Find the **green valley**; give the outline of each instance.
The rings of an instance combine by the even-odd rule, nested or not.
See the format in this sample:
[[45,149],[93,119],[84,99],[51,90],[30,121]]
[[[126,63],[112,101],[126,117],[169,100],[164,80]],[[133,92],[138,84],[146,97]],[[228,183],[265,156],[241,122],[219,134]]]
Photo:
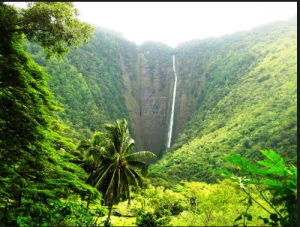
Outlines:
[[[158,42],[149,42],[139,45],[125,39],[118,33],[108,29],[87,24],[76,19],[78,13],[73,3],[55,2],[43,3],[35,2],[29,4],[27,9],[21,9],[0,2],[0,222],[1,226],[260,226],[297,226],[297,18],[270,23],[253,29],[219,37],[185,42],[174,48]],[[171,147],[166,148],[173,100],[175,104]],[[175,60],[178,81],[174,100],[174,74],[173,55]]]

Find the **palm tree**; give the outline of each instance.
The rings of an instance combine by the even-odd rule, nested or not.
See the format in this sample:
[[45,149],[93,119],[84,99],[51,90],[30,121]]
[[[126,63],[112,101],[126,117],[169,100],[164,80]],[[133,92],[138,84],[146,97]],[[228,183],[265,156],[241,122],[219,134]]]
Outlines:
[[120,198],[128,198],[130,204],[130,186],[137,188],[142,186],[142,176],[146,176],[148,167],[146,163],[139,160],[146,158],[154,158],[157,156],[149,151],[142,151],[134,153],[129,152],[134,148],[135,144],[129,133],[127,121],[124,119],[122,120],[117,120],[115,124],[107,124],[104,126],[105,132],[95,134],[92,141],[82,141],[79,147],[86,149],[86,154],[90,161],[90,167],[92,162],[94,165],[86,182],[97,188],[102,194],[105,204],[109,204],[109,212],[108,219],[109,221],[114,203],[119,201]]

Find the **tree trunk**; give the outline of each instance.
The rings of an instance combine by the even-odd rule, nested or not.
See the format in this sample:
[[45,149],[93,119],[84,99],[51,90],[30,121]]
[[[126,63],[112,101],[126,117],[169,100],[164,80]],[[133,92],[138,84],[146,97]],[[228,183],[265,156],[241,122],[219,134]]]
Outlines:
[[115,198],[114,199],[114,194],[112,200],[113,201],[111,201],[109,213],[108,218],[110,221],[110,218],[112,211],[113,206]]

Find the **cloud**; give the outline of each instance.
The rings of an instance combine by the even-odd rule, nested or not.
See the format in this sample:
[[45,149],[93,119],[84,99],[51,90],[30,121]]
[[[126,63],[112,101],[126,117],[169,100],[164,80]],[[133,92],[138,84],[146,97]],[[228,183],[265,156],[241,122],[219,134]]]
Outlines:
[[286,20],[297,14],[297,2],[75,2],[75,7],[79,8],[80,14],[79,19],[95,25],[111,29],[123,34],[125,38],[138,44],[148,41],[162,42],[174,47],[180,43],[194,39],[201,39],[209,37],[217,37],[239,31],[251,29],[260,25],[266,24],[273,21]]

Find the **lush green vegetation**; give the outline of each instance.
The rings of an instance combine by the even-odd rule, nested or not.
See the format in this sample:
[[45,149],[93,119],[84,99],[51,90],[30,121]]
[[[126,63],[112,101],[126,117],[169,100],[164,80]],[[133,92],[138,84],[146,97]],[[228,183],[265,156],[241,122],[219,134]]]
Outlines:
[[[278,226],[297,226],[297,220],[297,24],[294,20],[272,24],[247,32],[239,33],[221,38],[190,42],[173,50],[161,44],[147,43],[139,47],[108,31],[96,30],[95,36],[91,40],[93,27],[76,19],[78,14],[72,3],[30,3],[28,9],[18,9],[0,2],[0,199],[0,225],[7,226],[210,226]],[[137,129],[142,119],[136,119],[143,111],[155,114],[167,114],[169,107],[160,108],[155,96],[170,93],[169,84],[173,51],[176,55],[178,70],[178,102],[175,125],[175,143],[158,162],[150,166],[147,179],[148,164],[141,159],[156,157],[151,151],[136,151],[133,134],[144,130],[152,124],[148,117],[141,130]],[[143,106],[142,101],[151,96],[151,103]],[[156,85],[154,89],[140,92],[151,85]],[[84,46],[69,53],[70,48]],[[148,138],[140,135],[139,140]]]
[[[262,150],[261,152],[266,158],[263,160],[257,162],[263,167],[258,167],[254,165],[238,155],[234,154],[225,159],[235,165],[240,170],[240,174],[247,175],[242,177],[238,177],[233,175],[226,170],[219,173],[229,178],[238,183],[248,197],[248,206],[246,212],[243,212],[236,220],[241,220],[243,215],[245,224],[245,218],[251,219],[252,217],[247,214],[248,209],[254,202],[270,214],[269,219],[260,217],[259,218],[264,220],[265,224],[269,223],[273,226],[281,225],[284,226],[297,226],[297,168],[294,166],[285,166],[284,159],[272,150]],[[249,185],[255,185],[255,190],[261,197],[265,201],[269,204],[271,209],[267,209],[257,201],[255,200],[251,194],[253,190]],[[273,194],[265,194],[266,190],[268,190]]]
[[[45,55],[38,45],[27,42],[25,48],[36,62],[44,67],[47,73],[53,75],[49,80],[49,86],[56,99],[63,104],[65,111],[58,114],[65,124],[70,127],[68,134],[76,143],[84,137],[89,138],[105,123],[124,118],[128,120],[130,131],[139,149],[144,150],[150,149],[158,154],[165,148],[164,139],[167,122],[168,101],[164,97],[168,95],[170,88],[170,79],[172,71],[172,48],[162,44],[149,42],[138,47],[134,44],[112,33],[101,28],[96,28],[94,36],[86,46],[70,52],[65,58],[46,60]],[[157,120],[157,126],[152,128],[154,120],[146,121],[150,118]],[[149,142],[144,140],[150,137]]]
[[[46,81],[49,76],[41,67],[30,58],[23,48],[24,37],[36,42],[40,42],[49,55],[55,54],[62,54],[68,50],[67,45],[77,46],[89,35],[90,27],[72,18],[73,12],[71,3],[62,4],[42,3],[31,4],[27,10],[17,10],[13,7],[0,3],[1,26],[0,57],[0,82],[1,86],[0,95],[0,158],[1,162],[0,171],[0,201],[1,205],[0,224],[12,226],[19,225],[59,225],[60,223],[81,225],[89,220],[89,214],[77,212],[76,216],[80,217],[82,221],[68,222],[68,217],[60,214],[61,210],[73,208],[80,211],[78,204],[66,203],[70,197],[75,196],[83,200],[88,196],[95,200],[100,198],[100,193],[94,188],[84,182],[86,175],[82,168],[71,162],[74,158],[75,146],[64,135],[64,125],[53,116],[60,108],[48,88]],[[41,19],[38,23],[46,23],[51,17],[51,12],[57,12],[60,23],[56,26],[67,23],[74,29],[84,29],[82,41],[79,37],[73,36],[73,38],[62,36],[58,40],[59,32],[65,32],[62,28],[58,29],[52,25],[33,28],[27,34],[27,27],[32,21],[32,17]],[[60,7],[64,7],[66,14],[61,14]],[[38,35],[31,34],[38,31]]]
[[297,164],[297,24],[292,20],[287,22],[276,23],[248,32],[244,32],[218,39],[211,39],[189,43],[178,47],[177,53],[178,65],[178,90],[175,115],[175,138],[179,127],[186,121],[185,129],[168,152],[158,163],[151,167],[152,177],[160,177],[176,182],[183,180],[214,182],[217,178],[214,170],[222,167],[224,163],[221,158],[233,153],[237,153],[252,160],[257,160],[262,157],[259,152],[260,149],[273,149],[283,156],[288,163]]
[[149,151],[144,151],[133,153],[130,152],[135,146],[134,141],[130,136],[127,122],[124,118],[123,120],[118,120],[114,125],[108,124],[104,125],[105,133],[96,133],[93,138],[92,142],[86,141],[82,141],[79,145],[78,149],[84,149],[86,153],[87,158],[84,162],[92,162],[89,164],[93,167],[86,181],[88,183],[96,188],[102,193],[105,204],[109,204],[108,222],[112,212],[113,205],[121,199],[128,199],[130,204],[130,196],[131,186],[135,187],[136,191],[138,187],[142,187],[142,180],[141,176],[137,170],[138,170],[146,177],[148,167],[146,163],[140,160],[146,158],[153,158],[157,156]]
[[[37,63],[43,66],[47,72],[52,75],[48,85],[58,101],[63,104],[65,111],[60,113],[59,116],[69,128],[68,134],[76,143],[83,138],[90,138],[96,130],[99,130],[103,124],[114,121],[120,118],[125,118],[130,120],[123,92],[125,90],[121,73],[120,56],[119,52],[124,55],[123,59],[130,59],[130,55],[125,52],[131,44],[113,35],[100,31],[96,29],[94,36],[87,45],[79,49],[71,51],[65,58],[59,59],[52,58],[50,61],[46,60],[45,55],[42,50],[38,45],[27,42],[26,49]],[[132,131],[130,124],[129,129]]]
[[266,159],[257,162],[261,167],[235,154],[225,159],[236,167],[232,174],[228,170],[218,171],[218,174],[221,174],[232,180],[225,179],[214,184],[209,184],[202,182],[189,182],[183,181],[179,184],[172,186],[172,189],[167,189],[161,186],[154,186],[150,184],[139,193],[133,194],[133,198],[130,205],[124,202],[119,203],[114,212],[116,216],[112,217],[111,225],[122,226],[220,226],[275,226],[279,225],[286,226],[297,226],[297,168],[285,164],[283,158],[273,151],[261,150]]

